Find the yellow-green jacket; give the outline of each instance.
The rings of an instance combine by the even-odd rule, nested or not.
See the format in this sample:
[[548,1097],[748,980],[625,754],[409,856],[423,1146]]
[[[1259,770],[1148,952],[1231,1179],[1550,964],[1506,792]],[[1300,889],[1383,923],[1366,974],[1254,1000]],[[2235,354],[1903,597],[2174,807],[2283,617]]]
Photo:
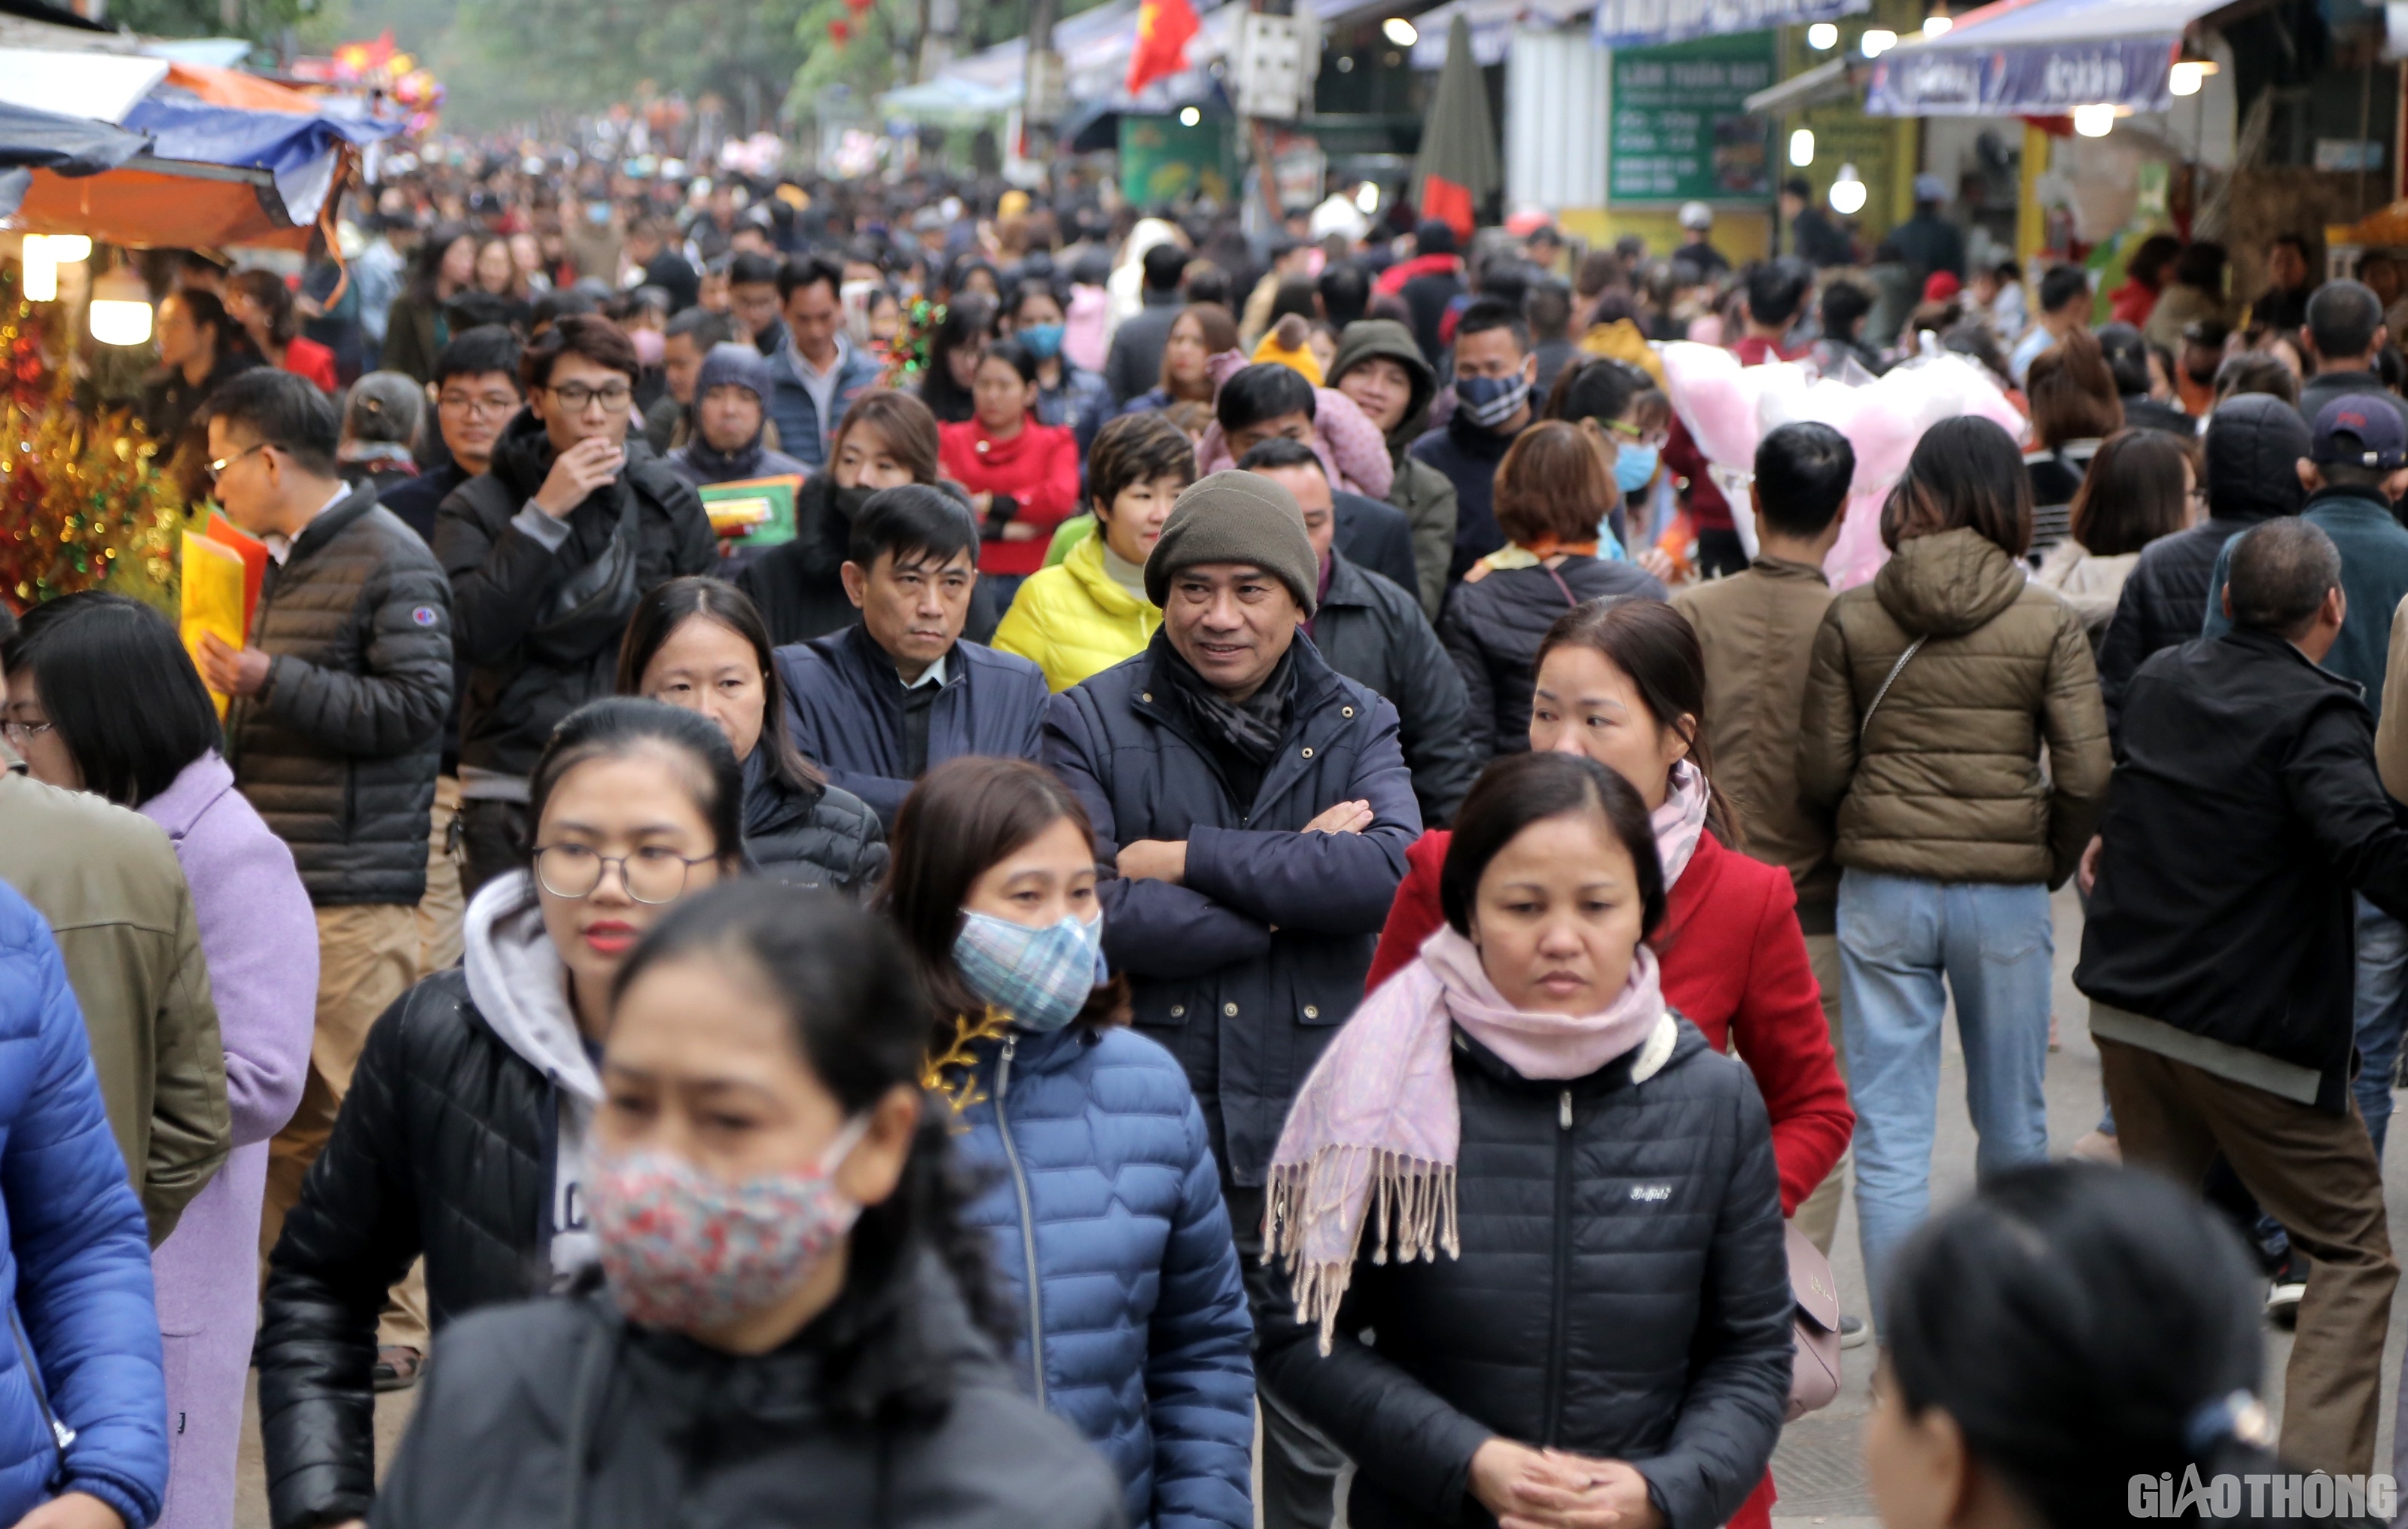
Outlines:
[[1071,549],[1062,562],[1028,577],[996,632],[993,647],[1037,662],[1053,692],[1060,693],[1142,650],[1161,622],[1161,610],[1116,584],[1104,570],[1104,538],[1093,535]]

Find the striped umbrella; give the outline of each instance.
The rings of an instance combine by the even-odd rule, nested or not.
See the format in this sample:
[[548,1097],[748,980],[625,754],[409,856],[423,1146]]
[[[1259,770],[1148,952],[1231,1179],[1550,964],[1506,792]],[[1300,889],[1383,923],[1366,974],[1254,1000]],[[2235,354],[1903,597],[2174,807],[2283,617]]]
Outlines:
[[1467,21],[1459,9],[1450,23],[1446,58],[1426,122],[1415,167],[1413,198],[1423,219],[1441,219],[1455,228],[1459,238],[1469,239],[1474,229],[1476,209],[1502,186],[1502,173],[1493,118]]

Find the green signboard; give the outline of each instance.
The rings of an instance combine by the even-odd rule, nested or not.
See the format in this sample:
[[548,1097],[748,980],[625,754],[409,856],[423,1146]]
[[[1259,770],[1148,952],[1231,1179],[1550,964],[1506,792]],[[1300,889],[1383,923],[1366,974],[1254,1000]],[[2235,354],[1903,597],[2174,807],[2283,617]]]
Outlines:
[[1236,172],[1227,118],[1207,117],[1191,127],[1169,116],[1154,117],[1126,113],[1119,119],[1119,153],[1124,195],[1139,208],[1149,211],[1170,206],[1183,196],[1199,193],[1229,206]]
[[1772,193],[1767,121],[1743,110],[1745,97],[1773,83],[1775,35],[1767,30],[1642,50],[1617,50],[1612,56],[1608,197],[1611,205],[1695,200],[1729,201],[1769,199]]

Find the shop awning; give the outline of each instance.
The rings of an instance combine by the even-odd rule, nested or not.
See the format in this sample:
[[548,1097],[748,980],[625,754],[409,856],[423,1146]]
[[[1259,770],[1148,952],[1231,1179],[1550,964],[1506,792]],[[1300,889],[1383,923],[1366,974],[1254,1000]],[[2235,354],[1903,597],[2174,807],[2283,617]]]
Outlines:
[[1411,53],[1411,66],[1421,71],[1442,70],[1447,58],[1452,22],[1459,15],[1467,21],[1475,61],[1485,68],[1502,63],[1511,48],[1513,32],[1523,27],[1551,29],[1568,25],[1587,14],[1597,0],[1452,0],[1414,19],[1419,35]]
[[1707,36],[1751,32],[1784,25],[1834,21],[1868,10],[1871,0],[1597,0],[1594,29],[1599,46],[1622,48],[1645,47]]
[[1748,112],[1760,115],[1776,115],[1807,109],[1813,107],[1850,97],[1861,89],[1872,66],[1871,62],[1849,56],[1833,58],[1745,98],[1743,105]]
[[1910,37],[1870,64],[1865,110],[1871,114],[1894,116],[2061,116],[2083,105],[2110,104],[2140,112],[2171,110],[2170,74],[2186,29],[2203,16],[2228,7],[2231,0],[2000,0],[1958,18],[1951,31],[1936,38]]
[[[1228,52],[1246,5],[1224,3],[1200,14],[1200,30],[1187,46],[1188,70],[1154,82],[1134,98],[1125,90],[1129,60],[1136,44],[1139,0],[1111,0],[1058,22],[1052,42],[1063,60],[1067,97],[1080,112],[1100,109],[1158,112],[1210,99],[1214,87],[1207,66]],[[991,120],[1019,107],[1024,99],[1026,38],[1005,41],[944,67],[928,80],[886,93],[878,99],[888,120],[954,123]]]
[[166,79],[171,65],[167,60],[133,55],[90,51],[59,51],[0,48],[0,104],[115,123]]

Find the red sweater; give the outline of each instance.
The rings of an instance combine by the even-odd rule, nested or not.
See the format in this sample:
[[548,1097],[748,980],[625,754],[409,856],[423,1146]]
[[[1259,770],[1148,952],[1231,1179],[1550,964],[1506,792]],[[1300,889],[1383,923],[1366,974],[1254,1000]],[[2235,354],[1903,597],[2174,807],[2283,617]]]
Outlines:
[[[1835,1166],[1850,1141],[1855,1122],[1795,913],[1795,893],[1788,872],[1727,850],[1706,832],[1669,898],[1665,921],[1652,943],[1659,956],[1663,996],[1720,1051],[1737,1050],[1756,1079],[1770,1115],[1784,1216],[1789,1216]],[[1408,868],[1383,928],[1367,982],[1367,992],[1410,962],[1441,922],[1438,879],[1452,834],[1442,830],[1426,833],[1408,850]]]
[[328,348],[305,336],[296,336],[288,343],[281,369],[303,377],[329,393],[333,393],[338,386],[334,352]]
[[1078,508],[1080,463],[1077,445],[1070,427],[1044,425],[1028,417],[1018,435],[1005,441],[993,438],[976,419],[940,425],[940,462],[943,473],[971,492],[1010,494],[1021,507],[1012,519],[1032,527],[1037,534],[1028,540],[983,540],[978,565],[982,573],[1025,576],[1041,568],[1054,529]]

